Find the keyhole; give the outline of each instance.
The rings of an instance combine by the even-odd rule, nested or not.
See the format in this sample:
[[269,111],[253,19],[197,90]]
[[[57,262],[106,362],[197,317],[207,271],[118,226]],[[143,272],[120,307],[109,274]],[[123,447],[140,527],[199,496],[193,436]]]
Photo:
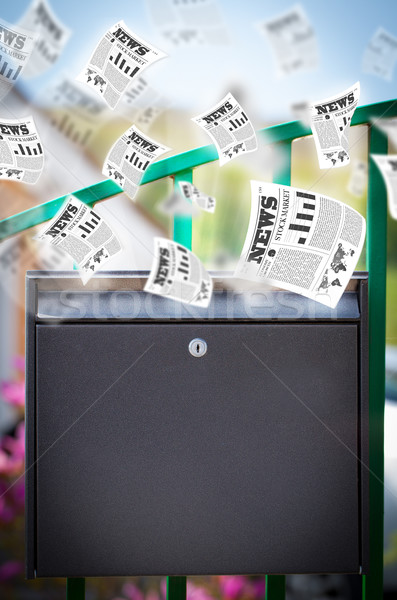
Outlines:
[[199,338],[195,338],[189,342],[189,351],[193,357],[201,357],[206,354],[207,350],[207,345],[205,341],[203,339]]

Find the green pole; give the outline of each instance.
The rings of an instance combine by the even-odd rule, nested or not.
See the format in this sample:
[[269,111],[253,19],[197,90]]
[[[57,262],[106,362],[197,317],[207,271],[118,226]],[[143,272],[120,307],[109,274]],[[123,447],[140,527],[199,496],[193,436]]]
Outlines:
[[186,576],[171,576],[167,578],[167,600],[186,600]]
[[[286,185],[291,185],[291,165],[292,141],[278,143],[276,147],[281,155],[282,162],[279,168],[273,172],[273,182]],[[266,590],[265,594],[266,600],[285,600],[286,584],[286,579],[284,575],[266,575]]]
[[[191,250],[192,248],[192,218],[190,214],[186,216],[174,216],[173,239],[177,242]],[[187,181],[192,183],[193,173],[193,169],[188,169],[174,174],[174,187],[176,191],[179,191],[179,181]]]
[[[386,278],[387,256],[387,194],[383,179],[375,163],[368,157],[369,175],[367,209],[367,269],[369,273],[369,461],[370,473],[369,477],[370,511],[369,525],[370,549],[369,574],[363,578],[363,600],[380,600],[383,596],[383,522],[384,500],[383,482],[384,478],[384,414],[385,392],[385,339],[386,317]],[[388,154],[387,136],[377,129],[371,126],[369,140],[369,154]]]
[[67,578],[66,594],[67,600],[85,600],[85,578]]
[[[192,218],[189,214],[188,216],[175,216],[173,226],[173,239],[177,242],[191,250],[192,246]],[[182,576],[171,576],[167,578],[167,600],[186,600],[186,586],[187,584],[186,577]],[[175,174],[174,179],[175,190],[179,188],[178,183],[180,181],[187,181],[191,183],[193,174],[192,168]]]

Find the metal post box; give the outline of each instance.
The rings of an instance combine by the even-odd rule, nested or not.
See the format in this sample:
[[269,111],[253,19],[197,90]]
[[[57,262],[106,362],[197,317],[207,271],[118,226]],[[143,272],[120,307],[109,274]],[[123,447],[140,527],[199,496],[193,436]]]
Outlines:
[[77,273],[29,272],[27,276],[27,577],[73,577],[100,576],[365,572],[368,565],[368,410],[367,274],[355,273],[336,310],[283,290],[264,291],[259,288],[239,292],[230,288],[227,277],[216,276],[212,301],[208,309],[195,308],[143,292],[147,272],[102,272],[84,287]]

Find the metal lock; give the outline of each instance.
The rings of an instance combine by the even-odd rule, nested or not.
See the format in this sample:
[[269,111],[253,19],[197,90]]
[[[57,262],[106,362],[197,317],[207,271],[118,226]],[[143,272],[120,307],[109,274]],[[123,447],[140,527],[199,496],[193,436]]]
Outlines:
[[192,356],[197,357],[202,357],[207,351],[207,344],[203,339],[199,338],[194,338],[189,344],[189,350]]

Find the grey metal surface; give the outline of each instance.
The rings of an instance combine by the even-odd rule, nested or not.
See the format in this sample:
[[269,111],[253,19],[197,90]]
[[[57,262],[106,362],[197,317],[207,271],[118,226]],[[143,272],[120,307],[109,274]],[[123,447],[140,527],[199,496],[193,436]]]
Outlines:
[[[37,576],[334,572],[358,572],[360,565],[358,450],[358,357],[356,324],[182,323],[153,323],[36,325],[37,337]],[[207,354],[197,361],[188,351],[189,340],[199,336],[208,342]]]
[[334,310],[309,298],[300,297],[294,293],[281,290],[277,291],[214,291],[209,308],[199,308],[141,291],[116,290],[111,292],[107,291],[63,291],[43,290],[38,293],[38,318],[44,320],[54,319],[63,320],[99,319],[124,320],[216,319],[231,320],[262,320],[333,319],[346,319],[357,320],[360,315],[357,294],[353,292],[346,292]]

